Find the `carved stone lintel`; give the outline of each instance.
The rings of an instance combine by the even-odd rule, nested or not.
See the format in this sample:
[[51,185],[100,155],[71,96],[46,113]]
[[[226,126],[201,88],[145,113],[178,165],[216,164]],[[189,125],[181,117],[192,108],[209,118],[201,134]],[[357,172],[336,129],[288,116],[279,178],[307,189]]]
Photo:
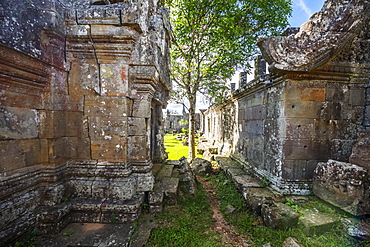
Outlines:
[[367,24],[370,16],[370,3],[367,1],[356,1],[335,0],[326,2],[322,10],[311,17],[310,21],[302,25],[300,31],[295,35],[265,38],[259,40],[258,44],[266,60],[270,65],[270,70],[274,72],[296,71],[307,72],[315,69],[327,62],[341,52],[346,45],[351,42],[359,33],[362,27]]

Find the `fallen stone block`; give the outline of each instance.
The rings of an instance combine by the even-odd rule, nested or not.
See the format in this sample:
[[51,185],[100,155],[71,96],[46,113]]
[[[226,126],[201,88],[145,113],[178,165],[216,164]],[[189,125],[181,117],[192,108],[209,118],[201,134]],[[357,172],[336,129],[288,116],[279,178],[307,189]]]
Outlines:
[[322,199],[340,208],[347,212],[357,216],[368,214],[370,211],[370,193],[369,189],[370,183],[370,175],[368,171],[362,167],[352,164],[333,160],[329,160],[327,163],[322,162],[318,164],[314,172],[313,185],[313,193]]
[[275,202],[280,202],[284,201],[284,200],[283,196],[277,193],[273,193],[270,189],[266,188],[244,188],[243,193],[244,198],[246,199],[247,203],[252,211],[258,214],[261,214],[262,205],[265,204],[272,204]]
[[[361,220],[357,218],[342,218],[341,221],[343,225],[347,232],[348,236],[360,241],[366,241],[370,240],[370,223],[365,220]],[[370,220],[368,219],[366,220],[368,221]]]
[[174,167],[174,165],[166,165],[162,167],[159,172],[157,176],[158,177],[171,177]]
[[276,229],[280,229],[282,230],[296,227],[296,226],[298,222],[299,214],[286,204],[277,202],[279,203],[266,204],[268,203],[263,204],[261,209],[261,213],[263,221],[266,226],[272,227]]
[[195,158],[192,164],[190,164],[190,167],[195,174],[198,175],[204,175],[211,172],[212,168],[212,163],[207,160],[199,158]]
[[286,247],[304,247],[303,245],[299,244],[297,240],[294,238],[290,237],[285,240],[287,241],[284,241],[283,246]]
[[307,235],[310,236],[317,235],[321,235],[333,229],[334,226],[340,222],[339,218],[333,215],[330,215],[319,212],[317,209],[301,209],[302,215],[299,219],[299,221],[302,227],[303,232]]
[[177,203],[177,199],[178,191],[179,180],[178,178],[168,177],[160,177],[156,179],[156,182],[154,190],[156,192],[162,192],[164,193],[164,197],[167,201],[168,206],[169,205],[173,205]]

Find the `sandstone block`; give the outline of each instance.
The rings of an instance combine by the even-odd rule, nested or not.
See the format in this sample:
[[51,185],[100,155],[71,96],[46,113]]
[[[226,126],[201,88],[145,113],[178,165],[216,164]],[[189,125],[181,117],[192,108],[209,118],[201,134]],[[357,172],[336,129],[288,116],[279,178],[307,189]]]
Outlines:
[[117,178],[113,179],[105,178],[101,178],[99,177],[94,180],[91,185],[91,198],[101,198],[124,199],[130,199],[135,194],[136,190],[135,186],[136,184],[134,178]]
[[327,214],[321,213],[316,209],[304,209],[302,210],[303,216],[299,217],[299,221],[302,227],[304,233],[309,236],[318,235],[324,234],[324,233],[332,230],[335,225],[335,224],[339,222],[339,218],[333,215],[329,215]]
[[69,90],[71,95],[95,95],[100,93],[101,89],[99,83],[99,68],[97,64],[95,59],[85,59],[82,61],[72,63],[71,69],[70,71],[68,80],[69,84]]
[[150,118],[151,114],[151,107],[150,109],[151,103],[151,99],[150,99],[148,94],[144,93],[136,93],[136,95],[134,95],[133,101],[132,112],[132,116],[135,117],[146,118]]
[[285,160],[282,169],[282,177],[285,179],[290,180],[303,181],[307,181],[312,180],[315,168],[316,168],[317,161],[315,162],[309,162],[306,160]]
[[360,133],[358,138],[354,146],[353,145],[352,153],[350,157],[350,162],[357,165],[362,167],[368,170],[370,170],[370,134],[369,136],[370,131],[369,130]]
[[84,114],[88,116],[102,116],[119,117],[123,117],[128,116],[128,102],[126,98],[122,97],[95,96],[93,96],[87,95],[89,96],[85,96],[85,105]]
[[54,137],[63,137],[67,136],[67,112],[63,111],[54,111],[53,114],[53,121],[54,133]]
[[358,106],[362,106],[364,105],[365,93],[365,92],[364,88],[359,89],[355,88],[351,88],[350,91],[349,100],[349,104],[351,105]]
[[295,101],[284,101],[283,107],[285,108],[285,117],[292,118],[309,118],[313,119],[320,118],[320,111],[323,105],[323,102],[319,101],[302,101],[299,100]]
[[153,175],[148,173],[149,174],[139,174],[139,173],[135,175],[135,176],[137,180],[136,190],[140,192],[147,191],[152,191],[154,186],[154,177]]
[[283,203],[274,203],[272,204],[263,204],[261,209],[261,213],[263,221],[266,226],[268,226],[272,227],[276,229],[284,229],[293,228],[297,225],[299,216],[300,215],[291,208]]
[[91,155],[92,159],[96,159],[100,162],[104,161],[115,162],[127,162],[128,154],[127,141],[121,137],[113,136],[112,138],[108,139],[97,139],[91,140]]
[[45,111],[41,110],[39,111],[38,112],[38,118],[40,123],[39,126],[39,137],[42,138],[54,138],[54,112],[52,111]]
[[100,67],[100,75],[101,87],[102,95],[111,96],[126,96],[128,93],[128,65],[120,64],[101,64]]
[[362,167],[357,166],[353,164],[331,160],[326,163],[319,163],[314,173],[313,188],[314,194],[324,200],[329,202],[338,207],[354,215],[361,215],[368,214],[370,211],[369,189],[370,183],[370,179],[368,171]]
[[41,147],[40,140],[36,139],[27,139],[29,140],[9,141],[4,141],[0,142],[0,166],[3,171],[9,171],[15,169],[34,165],[45,161],[44,153],[41,152]]
[[326,90],[325,88],[319,88],[307,87],[303,87],[301,88],[300,89],[301,95],[301,99],[305,101],[323,101],[325,100]]
[[21,90],[17,88],[13,89],[11,87],[3,85],[0,84],[0,101],[2,106],[19,107],[24,108],[26,107],[32,109],[43,109],[44,107],[43,97],[43,93],[38,92],[40,91],[30,89],[28,90]]
[[289,139],[295,140],[298,139],[310,139],[314,134],[314,119],[310,119],[302,118],[304,119],[296,118],[287,118],[286,121],[286,132],[282,134],[284,138]]
[[326,160],[329,154],[329,146],[326,141],[316,140],[299,139],[297,140],[285,140],[283,144],[283,150],[286,159],[295,160]]
[[127,117],[121,117],[99,116],[91,116],[93,117],[89,117],[89,135],[92,139],[93,140],[108,140],[106,141],[112,140],[113,137],[118,138],[124,138],[128,135]]
[[79,112],[70,111],[66,112],[67,123],[66,130],[66,135],[72,137],[87,137],[87,135],[84,135],[88,132],[86,131],[84,123],[85,119],[83,115],[83,112]]
[[84,105],[84,100],[83,96],[77,95],[56,94],[55,94],[48,92],[49,93],[45,93],[45,110],[66,111],[83,111]]
[[120,17],[120,9],[116,8],[90,8],[88,9],[78,9],[77,12],[77,21],[78,23],[83,25],[88,24],[106,24],[119,25],[121,24]]
[[194,174],[199,175],[203,174],[204,175],[211,172],[212,168],[212,163],[207,160],[199,158],[196,157],[193,162],[193,163],[190,164],[190,168],[193,170]]
[[147,126],[146,119],[142,118],[129,117],[128,120],[128,135],[134,135],[138,136],[142,135],[142,136],[147,134]]
[[38,132],[38,128],[39,120],[37,116],[37,111],[32,109],[11,107],[0,107],[0,139],[26,139],[37,138],[39,133]]
[[128,156],[129,160],[134,161],[147,161],[149,158],[149,149],[146,136],[131,136],[129,137],[128,138]]
[[49,140],[49,160],[53,162],[60,162],[69,160],[74,159],[90,159],[90,143],[89,139],[82,139],[78,137],[61,137],[54,140]]

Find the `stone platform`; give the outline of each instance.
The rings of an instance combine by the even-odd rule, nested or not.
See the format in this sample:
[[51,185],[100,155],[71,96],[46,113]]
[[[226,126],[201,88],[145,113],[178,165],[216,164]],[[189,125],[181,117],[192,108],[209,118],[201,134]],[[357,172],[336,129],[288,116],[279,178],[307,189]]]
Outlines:
[[[154,164],[152,171],[155,177],[155,183],[153,191],[149,192],[142,207],[135,204],[135,209],[136,219],[122,222],[117,212],[107,214],[107,224],[95,223],[72,223],[63,228],[58,234],[43,236],[38,246],[47,246],[60,247],[69,246],[100,247],[104,246],[141,247],[145,245],[150,235],[151,230],[156,227],[155,213],[162,211],[163,204],[176,204],[179,187],[179,182],[184,179],[184,175],[190,171],[186,169],[186,164],[179,161],[169,161],[165,164]],[[74,202],[65,202],[65,205],[72,207]],[[122,207],[130,207],[132,203],[122,205]]]

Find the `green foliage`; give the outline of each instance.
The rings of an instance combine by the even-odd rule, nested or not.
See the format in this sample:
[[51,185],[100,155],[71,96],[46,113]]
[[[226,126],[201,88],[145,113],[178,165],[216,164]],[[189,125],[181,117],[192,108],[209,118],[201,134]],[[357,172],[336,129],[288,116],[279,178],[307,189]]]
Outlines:
[[25,241],[20,242],[16,242],[13,247],[32,247],[37,246],[39,242],[38,239],[37,234],[38,236],[38,230],[37,228],[33,228],[28,234],[24,240]]
[[185,128],[182,128],[182,131],[187,137],[189,133],[189,129]]
[[66,197],[64,197],[60,200],[63,202],[67,202],[68,200],[68,198]]
[[259,180],[259,185],[263,188],[268,187],[271,183],[271,182],[267,176],[264,176],[260,182]]
[[[217,187],[217,194],[221,202],[221,211],[224,211],[227,205],[233,205],[237,210],[230,214],[224,214],[225,219],[231,224],[235,226],[238,232],[249,237],[251,246],[258,247],[268,243],[272,246],[283,246],[283,242],[289,237],[293,237],[297,239],[299,243],[306,247],[330,247],[334,246],[341,247],[345,247],[356,246],[356,244],[353,240],[347,239],[340,225],[332,229],[331,231],[319,236],[308,237],[298,228],[287,230],[277,230],[263,225],[260,218],[255,215],[251,215],[246,206],[246,202],[239,191],[238,192],[233,183],[221,172],[213,181]],[[287,205],[298,208],[300,205],[295,204],[292,200],[287,200]]]
[[300,210],[299,206],[295,203],[294,202],[294,201],[290,199],[286,199],[286,200],[285,204],[291,207],[294,211],[298,213],[302,216],[303,215],[301,211]]
[[62,234],[65,236],[71,236],[74,232],[74,230],[72,229],[68,229],[67,231]]
[[221,237],[213,230],[211,230],[213,223],[211,219],[212,215],[208,199],[202,187],[198,183],[198,189],[195,197],[188,194],[183,190],[182,196],[179,196],[178,205],[165,207],[163,212],[157,215],[160,221],[161,226],[153,231],[151,235],[148,244],[145,246],[159,246],[163,247],[170,246],[193,246],[206,247],[217,246],[221,247]]
[[234,75],[236,69],[248,70],[250,67],[249,62],[252,56],[256,54],[257,49],[255,44],[260,37],[281,33],[288,24],[287,18],[291,11],[291,0],[169,0],[163,1],[170,10],[172,27],[171,40],[172,38],[171,55],[172,70],[171,77],[175,83],[174,92],[172,96],[174,101],[180,103],[189,102],[189,129],[190,133],[189,144],[191,159],[193,159],[195,151],[193,137],[196,130],[191,125],[195,123],[195,113],[197,93],[207,95],[210,101],[218,101],[225,97],[225,93],[228,89],[225,82]]
[[112,213],[111,216],[111,222],[113,223],[117,223],[117,219],[115,213]]
[[182,119],[178,121],[179,124],[184,125],[188,124],[188,121],[187,121],[183,119]]

